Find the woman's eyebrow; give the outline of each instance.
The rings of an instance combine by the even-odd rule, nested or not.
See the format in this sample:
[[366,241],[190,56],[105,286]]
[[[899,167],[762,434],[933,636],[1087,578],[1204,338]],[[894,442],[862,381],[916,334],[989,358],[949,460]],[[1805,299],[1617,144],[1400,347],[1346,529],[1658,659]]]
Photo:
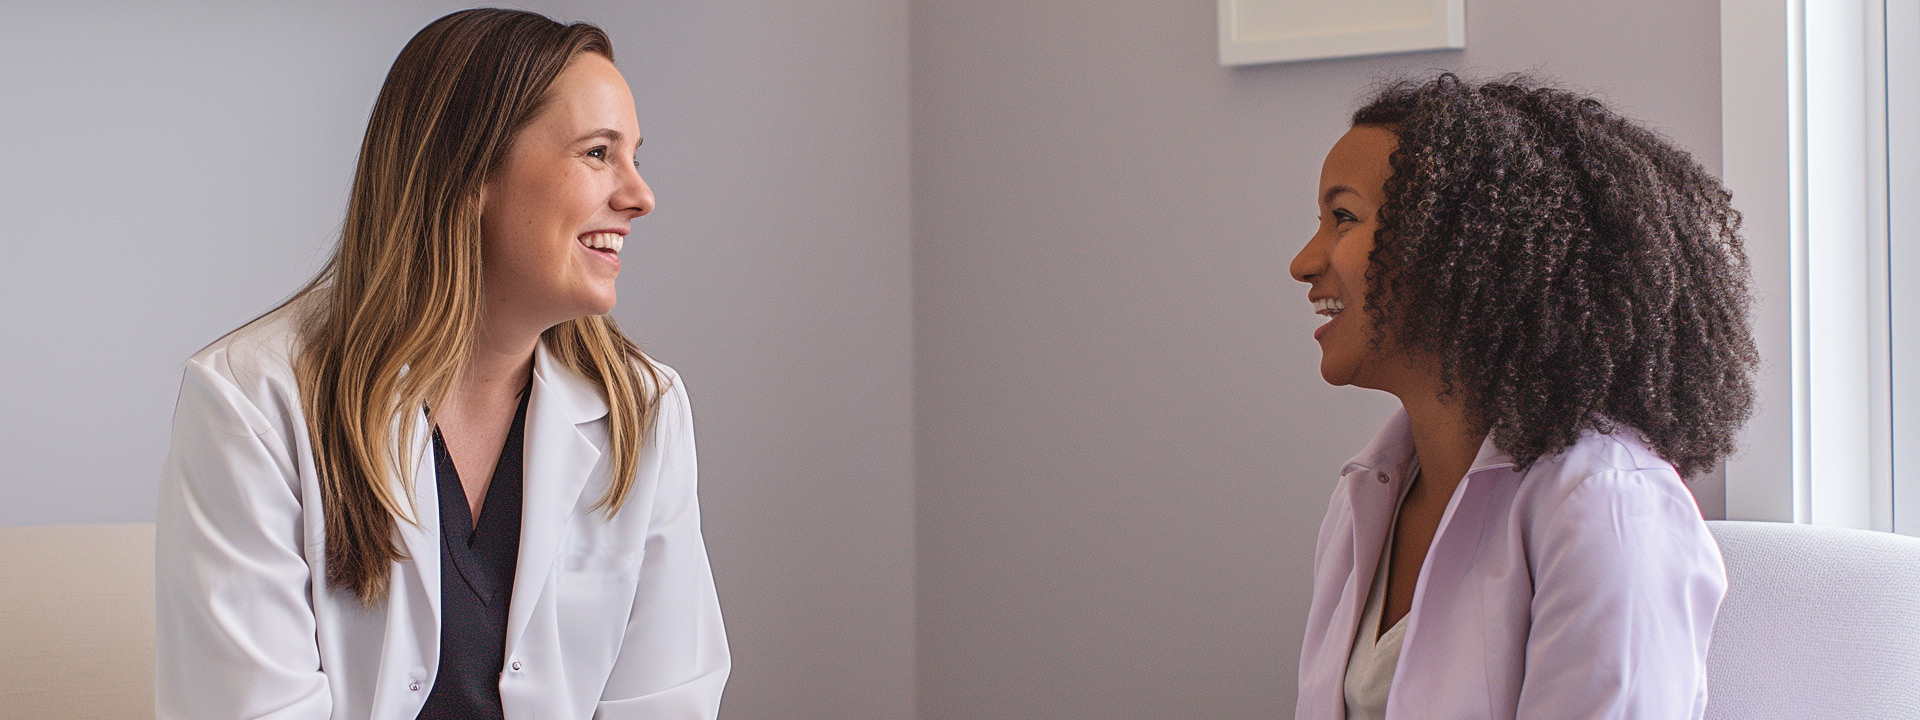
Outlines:
[[1352,194],[1359,197],[1359,193],[1352,187],[1344,185],[1335,185],[1327,189],[1323,194],[1321,200],[1322,204],[1331,204],[1335,197],[1343,193]]
[[609,128],[600,128],[581,135],[576,142],[594,138],[603,138],[617,144],[623,139],[623,134],[616,130]]

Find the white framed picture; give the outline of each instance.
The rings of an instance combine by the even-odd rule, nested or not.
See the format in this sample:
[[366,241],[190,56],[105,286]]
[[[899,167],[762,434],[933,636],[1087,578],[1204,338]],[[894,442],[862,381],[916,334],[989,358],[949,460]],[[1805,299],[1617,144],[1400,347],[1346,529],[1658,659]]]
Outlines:
[[1465,47],[1465,0],[1218,0],[1220,64],[1233,66],[1459,48]]

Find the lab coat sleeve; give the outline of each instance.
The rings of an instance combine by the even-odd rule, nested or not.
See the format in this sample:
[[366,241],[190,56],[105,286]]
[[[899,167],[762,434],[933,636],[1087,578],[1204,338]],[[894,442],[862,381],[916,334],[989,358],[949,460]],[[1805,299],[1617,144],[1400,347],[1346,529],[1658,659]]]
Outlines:
[[662,460],[658,488],[646,539],[634,603],[624,640],[595,715],[600,720],[708,720],[717,717],[720,698],[730,671],[730,656],[713,579],[703,541],[696,488],[697,471],[691,412],[682,382],[676,376],[662,399],[659,417]]
[[313,574],[301,551],[302,518],[294,460],[280,433],[231,380],[198,361],[187,364],[173,420],[171,446],[164,466],[156,518],[156,712],[160,720],[216,720],[232,718],[325,719],[332,713],[328,681],[321,671],[310,591]]
[[1586,718],[1700,718],[1706,701],[1706,655],[1713,621],[1727,584],[1719,552],[1684,485],[1669,469],[1607,471],[1580,481],[1534,530],[1532,555],[1535,590],[1517,718],[1571,720]]

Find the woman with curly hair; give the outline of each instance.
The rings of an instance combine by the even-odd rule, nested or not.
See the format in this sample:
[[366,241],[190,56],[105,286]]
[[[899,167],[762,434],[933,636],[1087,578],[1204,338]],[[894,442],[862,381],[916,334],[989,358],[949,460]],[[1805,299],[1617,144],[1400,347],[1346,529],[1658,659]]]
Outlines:
[[1730,452],[1751,405],[1750,374],[1758,358],[1747,326],[1748,272],[1728,191],[1684,151],[1588,97],[1516,78],[1476,84],[1445,73],[1430,81],[1390,84],[1363,106],[1325,160],[1319,189],[1320,225],[1289,268],[1326,322],[1315,330],[1325,381],[1392,392],[1404,407],[1343,470],[1318,539],[1314,595],[1300,661],[1297,718],[1699,718],[1706,703],[1705,653],[1726,582],[1720,555],[1682,478],[1705,472]]

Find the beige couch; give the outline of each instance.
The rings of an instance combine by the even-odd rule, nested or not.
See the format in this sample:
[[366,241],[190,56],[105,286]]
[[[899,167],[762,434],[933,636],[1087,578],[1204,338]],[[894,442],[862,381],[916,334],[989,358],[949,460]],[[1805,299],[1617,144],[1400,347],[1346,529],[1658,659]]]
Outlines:
[[153,524],[126,524],[37,526],[0,528],[0,648],[6,648],[6,662],[0,662],[0,718],[44,720],[154,717],[154,641]]

